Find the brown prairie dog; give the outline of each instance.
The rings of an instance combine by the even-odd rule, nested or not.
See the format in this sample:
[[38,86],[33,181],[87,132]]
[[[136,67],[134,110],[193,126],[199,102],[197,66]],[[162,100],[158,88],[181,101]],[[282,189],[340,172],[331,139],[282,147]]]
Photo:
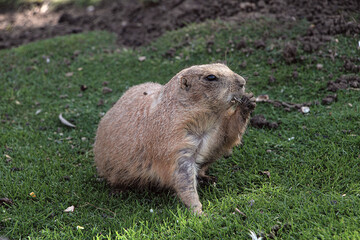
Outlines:
[[240,143],[243,134],[249,121],[250,115],[256,104],[252,94],[245,94],[245,80],[226,66],[222,64],[195,65],[179,72],[165,85],[154,83],[146,83],[131,87],[106,114],[100,122],[97,132],[94,148],[95,161],[99,175],[105,178],[112,186],[133,187],[140,187],[151,186],[174,189],[186,206],[196,213],[201,214],[202,208],[197,191],[197,176],[206,177],[205,173],[211,163],[224,155],[231,153],[231,149]]

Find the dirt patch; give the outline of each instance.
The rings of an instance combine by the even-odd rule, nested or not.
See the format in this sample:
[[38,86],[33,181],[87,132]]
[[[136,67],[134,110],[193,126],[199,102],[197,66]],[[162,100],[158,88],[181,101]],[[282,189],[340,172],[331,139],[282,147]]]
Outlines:
[[274,129],[278,128],[279,124],[280,123],[268,121],[263,115],[259,114],[260,115],[254,115],[250,120],[251,127],[252,126],[258,128],[263,128]]
[[360,78],[359,76],[351,75],[344,75],[334,80],[336,81],[329,81],[327,84],[327,89],[328,91],[335,92],[340,89],[357,88],[357,89],[360,88]]
[[297,46],[295,44],[291,43],[287,43],[284,48],[283,51],[283,57],[286,63],[292,63],[296,62],[297,52]]
[[322,100],[322,104],[325,105],[329,105],[334,102],[337,101],[337,94],[331,94],[333,95],[329,95],[323,98]]
[[[183,27],[188,24],[194,22],[198,23],[206,20],[219,18],[240,23],[246,19],[262,16],[272,16],[281,21],[287,22],[305,18],[312,23],[305,35],[298,37],[305,51],[316,51],[323,42],[329,40],[331,35],[342,33],[348,35],[360,33],[360,24],[350,17],[348,13],[360,8],[360,3],[356,0],[315,1],[301,0],[261,0],[237,1],[219,0],[211,1],[179,0],[169,1],[161,0],[155,3],[148,2],[148,4],[140,3],[143,1],[114,1],[106,0],[100,6],[81,9],[69,7],[53,12],[46,11],[42,5],[31,9],[18,12],[7,12],[0,14],[0,49],[16,46],[33,41],[56,36],[95,30],[106,30],[118,34],[118,44],[135,47],[146,44],[158,37],[168,30],[172,30]],[[287,62],[291,63],[296,60],[296,46],[290,45],[284,48],[284,57]],[[254,40],[255,48],[265,48],[264,40]],[[235,48],[245,48],[241,42]]]

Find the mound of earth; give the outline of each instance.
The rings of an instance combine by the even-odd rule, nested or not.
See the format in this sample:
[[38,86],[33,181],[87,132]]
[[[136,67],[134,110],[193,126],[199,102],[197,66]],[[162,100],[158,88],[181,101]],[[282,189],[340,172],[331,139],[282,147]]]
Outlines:
[[[282,21],[294,21],[305,18],[312,24],[304,36],[300,36],[305,51],[312,51],[317,50],[322,41],[328,40],[330,36],[336,34],[355,34],[360,33],[360,25],[356,19],[351,18],[349,14],[360,8],[360,2],[356,0],[341,0],[321,1],[299,0],[250,0],[246,1],[226,0],[220,0],[208,1],[204,0],[144,1],[115,0],[113,1],[107,0],[95,7],[91,6],[83,9],[68,6],[53,12],[47,11],[47,5],[41,5],[36,7],[15,12],[8,12],[0,13],[0,49],[16,46],[36,40],[74,33],[95,30],[106,30],[117,34],[119,44],[134,47],[143,45],[162,35],[165,31],[180,28],[192,22],[198,23],[206,20],[219,18],[224,20],[238,22],[263,16],[270,16]],[[284,56],[287,61],[292,62],[294,57],[291,45],[284,51]]]

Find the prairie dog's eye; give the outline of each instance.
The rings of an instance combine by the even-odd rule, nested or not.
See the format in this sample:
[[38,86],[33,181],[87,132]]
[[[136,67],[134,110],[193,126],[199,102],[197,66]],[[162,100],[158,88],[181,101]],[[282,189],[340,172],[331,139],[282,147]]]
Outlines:
[[214,75],[208,75],[206,78],[206,80],[211,81],[215,81],[219,79]]

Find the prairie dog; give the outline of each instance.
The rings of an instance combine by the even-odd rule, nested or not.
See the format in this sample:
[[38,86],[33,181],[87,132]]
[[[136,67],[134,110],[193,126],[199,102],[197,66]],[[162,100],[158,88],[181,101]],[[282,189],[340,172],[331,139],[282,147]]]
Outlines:
[[112,186],[135,187],[153,186],[173,189],[185,205],[197,214],[202,214],[202,205],[199,200],[197,189],[197,177],[207,177],[205,173],[211,163],[224,155],[230,154],[233,147],[239,144],[248,123],[251,113],[256,105],[253,95],[245,93],[245,79],[232,71],[226,66],[222,64],[209,64],[192,66],[181,71],[177,74],[165,85],[150,82],[134,86],[127,90],[123,95],[101,120],[97,132],[94,147],[95,161],[99,175],[105,178]]

